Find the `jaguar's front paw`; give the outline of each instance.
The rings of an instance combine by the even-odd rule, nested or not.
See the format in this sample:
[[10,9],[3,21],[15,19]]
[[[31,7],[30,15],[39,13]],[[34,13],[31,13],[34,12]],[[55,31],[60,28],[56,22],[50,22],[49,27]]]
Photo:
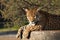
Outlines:
[[18,39],[20,35],[16,35],[17,40]]

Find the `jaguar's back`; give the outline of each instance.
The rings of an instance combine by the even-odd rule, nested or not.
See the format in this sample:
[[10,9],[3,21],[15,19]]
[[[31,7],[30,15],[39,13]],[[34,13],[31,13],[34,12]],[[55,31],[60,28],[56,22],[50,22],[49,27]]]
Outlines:
[[45,11],[40,10],[39,13],[43,13],[41,14],[46,15],[45,18],[46,18],[46,22],[44,26],[44,29],[51,30],[60,30],[60,15],[57,15],[48,13]]

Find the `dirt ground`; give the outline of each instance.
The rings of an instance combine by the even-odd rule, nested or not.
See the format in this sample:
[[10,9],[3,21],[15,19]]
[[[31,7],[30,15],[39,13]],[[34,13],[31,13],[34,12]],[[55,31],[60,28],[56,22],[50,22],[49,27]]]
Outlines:
[[15,35],[0,35],[0,40],[20,40],[16,38]]

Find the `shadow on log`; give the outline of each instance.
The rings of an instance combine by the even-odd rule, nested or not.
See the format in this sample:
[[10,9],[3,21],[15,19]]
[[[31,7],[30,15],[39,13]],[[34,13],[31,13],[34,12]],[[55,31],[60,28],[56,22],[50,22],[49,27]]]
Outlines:
[[60,40],[60,31],[35,31],[33,32],[32,32],[29,40]]

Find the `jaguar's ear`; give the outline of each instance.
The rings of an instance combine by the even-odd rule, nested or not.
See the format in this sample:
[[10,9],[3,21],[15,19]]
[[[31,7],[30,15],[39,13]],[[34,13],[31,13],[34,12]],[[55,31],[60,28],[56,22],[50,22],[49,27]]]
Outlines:
[[28,10],[27,8],[23,8],[23,9],[26,13]]
[[37,6],[34,7],[35,12],[39,11],[41,9]]
[[42,7],[38,7],[40,8],[37,8],[37,12],[42,9]]

